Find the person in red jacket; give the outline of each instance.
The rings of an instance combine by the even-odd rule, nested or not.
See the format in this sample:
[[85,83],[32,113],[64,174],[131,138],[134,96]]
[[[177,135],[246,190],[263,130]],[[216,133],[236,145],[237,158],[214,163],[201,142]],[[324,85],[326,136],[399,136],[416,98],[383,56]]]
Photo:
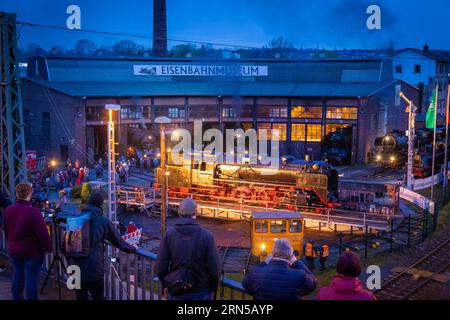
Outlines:
[[316,297],[317,300],[376,300],[375,296],[369,291],[363,288],[363,284],[358,278],[361,272],[361,263],[359,257],[355,252],[349,251],[345,251],[340,257],[337,263],[336,268],[338,274],[333,277],[331,285],[321,288]]
[[38,300],[38,282],[44,260],[44,256],[46,252],[52,252],[52,242],[46,224],[40,211],[32,206],[30,202],[32,191],[32,186],[27,183],[19,183],[16,187],[16,203],[7,207],[4,213],[4,229],[7,241],[8,252],[10,256],[13,267],[12,294],[14,300],[24,300],[23,292],[25,287],[27,300]]

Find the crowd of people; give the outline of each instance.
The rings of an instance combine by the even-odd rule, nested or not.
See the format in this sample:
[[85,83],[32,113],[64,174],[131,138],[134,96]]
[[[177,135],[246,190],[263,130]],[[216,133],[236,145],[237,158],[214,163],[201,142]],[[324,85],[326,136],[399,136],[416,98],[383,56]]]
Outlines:
[[[221,263],[215,240],[211,232],[201,226],[196,220],[197,204],[193,199],[187,198],[180,202],[179,211],[180,218],[167,231],[161,242],[155,266],[155,272],[167,290],[169,300],[208,300],[213,299],[221,280]],[[9,256],[13,267],[12,296],[14,300],[38,300],[38,285],[45,254],[52,252],[52,243],[46,223],[40,211],[31,205],[32,187],[30,183],[19,183],[16,187],[16,203],[12,204],[4,197],[0,198],[4,212],[2,222],[6,237]],[[307,262],[307,266],[295,254],[289,241],[285,239],[277,239],[269,256],[260,264],[252,268],[242,281],[244,289],[257,300],[299,300],[311,294],[317,289],[318,281],[312,270],[314,266],[314,259],[318,256],[323,269],[328,255],[328,245],[315,246],[312,240],[305,244],[304,253]],[[104,299],[105,241],[127,253],[136,253],[136,248],[125,242],[112,222],[104,216],[102,211],[103,197],[100,192],[93,192],[89,197],[87,207],[82,210],[82,214],[87,216],[90,222],[88,251],[83,256],[69,257],[69,264],[79,265],[81,272],[81,288],[75,291],[77,300],[86,300],[90,296],[96,300]],[[361,271],[361,262],[357,254],[347,250],[339,258],[336,267],[337,274],[333,278],[330,284],[321,288],[316,295],[317,300],[375,300],[374,294],[364,288],[359,278]],[[128,227],[136,229],[133,223]]]

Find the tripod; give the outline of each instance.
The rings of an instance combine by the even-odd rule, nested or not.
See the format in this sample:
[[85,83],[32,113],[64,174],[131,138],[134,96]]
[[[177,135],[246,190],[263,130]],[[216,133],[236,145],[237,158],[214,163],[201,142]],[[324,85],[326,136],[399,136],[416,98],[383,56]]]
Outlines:
[[61,274],[60,269],[61,267],[67,274],[67,270],[65,266],[64,261],[61,255],[59,247],[60,247],[60,233],[57,226],[56,222],[52,219],[51,227],[55,236],[55,254],[53,258],[47,273],[46,277],[40,291],[41,295],[42,294],[47,283],[52,273],[53,270],[56,266],[56,272],[57,278],[56,278],[58,290],[58,295],[60,301],[61,299],[61,280],[63,279],[63,275]]

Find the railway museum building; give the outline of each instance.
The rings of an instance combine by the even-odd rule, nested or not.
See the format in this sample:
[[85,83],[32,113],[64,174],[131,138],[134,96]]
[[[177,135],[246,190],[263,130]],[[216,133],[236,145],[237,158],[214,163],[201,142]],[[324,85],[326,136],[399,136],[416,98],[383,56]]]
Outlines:
[[326,134],[340,127],[351,127],[351,153],[352,163],[364,163],[375,138],[394,129],[407,130],[406,106],[397,94],[401,91],[417,102],[420,94],[416,88],[402,81],[394,79],[392,73],[392,61],[388,59],[352,60],[280,60],[241,59],[227,60],[162,59],[75,58],[34,56],[28,62],[27,75],[22,81],[22,90],[27,148],[42,151],[48,156],[64,160],[68,157],[85,160],[87,154],[95,158],[104,157],[107,146],[105,103],[121,104],[122,109],[116,120],[119,154],[125,154],[127,146],[139,144],[153,134],[157,141],[159,126],[153,122],[157,116],[166,116],[172,119],[172,126],[192,129],[194,120],[200,119],[204,121],[203,128],[215,127],[222,130],[230,128],[280,129],[280,154],[292,155],[303,159],[307,153],[314,159],[321,158],[321,142]]

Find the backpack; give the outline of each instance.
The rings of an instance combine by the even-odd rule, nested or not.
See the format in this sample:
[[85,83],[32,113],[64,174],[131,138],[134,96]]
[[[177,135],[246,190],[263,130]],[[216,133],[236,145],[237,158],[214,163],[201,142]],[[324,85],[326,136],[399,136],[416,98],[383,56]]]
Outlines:
[[86,212],[86,213],[76,217],[68,217],[67,219],[65,237],[64,241],[64,245],[65,253],[67,258],[87,258],[91,251],[91,241],[90,236],[91,220],[92,220],[90,212]]

